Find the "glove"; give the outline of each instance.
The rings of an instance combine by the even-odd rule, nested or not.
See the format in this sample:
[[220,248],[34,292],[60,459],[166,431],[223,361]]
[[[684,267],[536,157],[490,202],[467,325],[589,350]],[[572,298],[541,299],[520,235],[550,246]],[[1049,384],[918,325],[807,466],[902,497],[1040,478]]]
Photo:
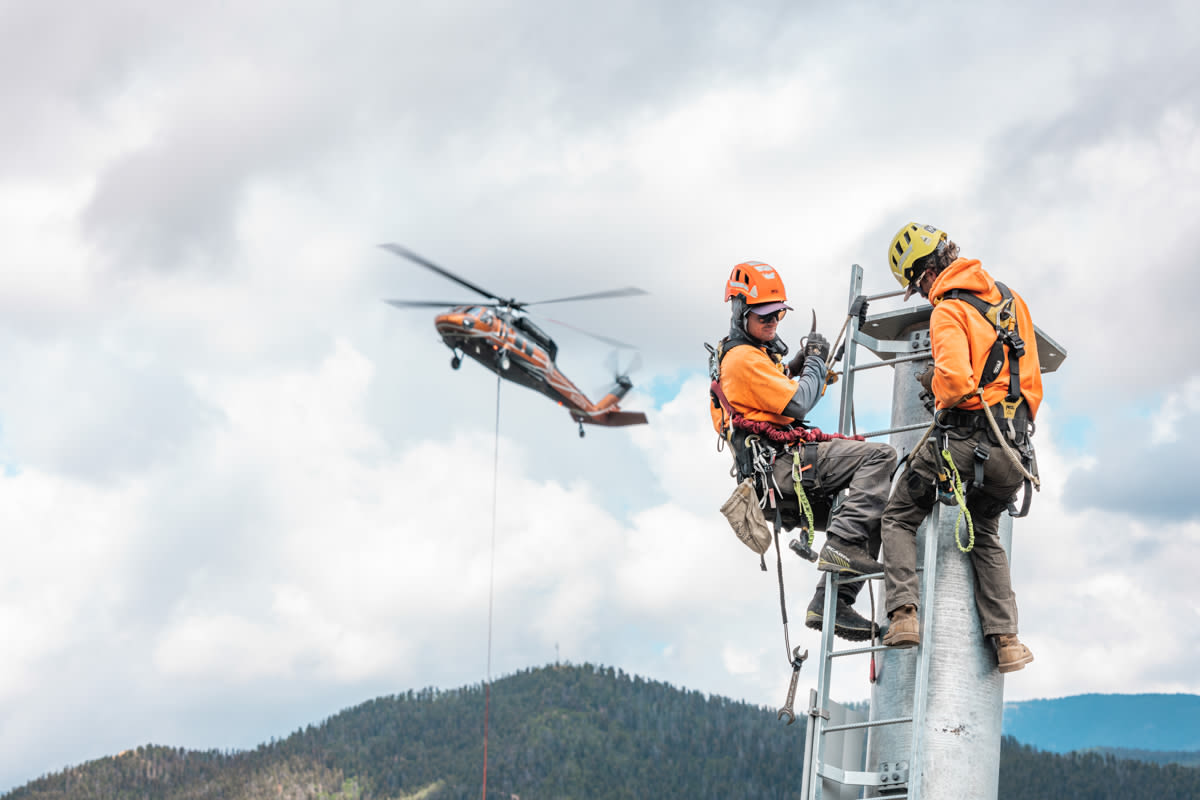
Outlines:
[[860,330],[865,326],[867,314],[868,302],[864,295],[858,295],[855,299],[850,308],[849,313],[850,316],[857,316]]
[[806,355],[819,357],[822,362],[827,362],[830,350],[830,345],[827,339],[819,333],[815,331],[809,334],[804,349]]
[[806,355],[803,349],[787,363],[788,376],[792,377],[797,377],[802,373],[806,357]]
[[923,387],[925,391],[932,393],[932,382],[935,371],[933,364],[929,364],[923,371],[915,376],[916,381]]

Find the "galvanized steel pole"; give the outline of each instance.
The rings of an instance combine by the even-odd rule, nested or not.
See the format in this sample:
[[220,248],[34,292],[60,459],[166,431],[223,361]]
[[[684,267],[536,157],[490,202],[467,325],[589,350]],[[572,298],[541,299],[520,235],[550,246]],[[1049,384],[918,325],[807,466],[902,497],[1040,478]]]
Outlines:
[[[998,672],[992,647],[984,639],[975,605],[974,572],[969,556],[956,549],[953,532],[957,508],[943,505],[937,539],[932,626],[922,632],[923,646],[929,648],[930,667],[922,710],[912,708],[918,661],[918,649],[894,649],[879,654],[877,665],[878,679],[872,690],[871,717],[876,720],[914,713],[914,725],[888,726],[871,730],[868,745],[868,765],[912,759],[909,765],[911,797],[920,800],[994,800],[997,796],[1003,704],[1003,676]],[[892,429],[931,421],[920,399],[921,388],[914,378],[930,361],[914,360],[894,364]],[[903,457],[920,439],[923,428],[892,434],[891,443]],[[903,332],[915,349],[928,347],[928,320]],[[1007,553],[1011,546],[1012,519],[1005,512],[1000,521],[1000,537]],[[918,555],[922,559],[929,521],[918,532]],[[886,621],[886,597],[881,597],[875,614],[878,622]]]

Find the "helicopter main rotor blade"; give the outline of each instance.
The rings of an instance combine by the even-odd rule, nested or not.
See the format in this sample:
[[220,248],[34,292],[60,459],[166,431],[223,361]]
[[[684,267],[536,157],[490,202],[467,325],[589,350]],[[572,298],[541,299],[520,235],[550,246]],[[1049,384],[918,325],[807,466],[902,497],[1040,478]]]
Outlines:
[[615,347],[625,349],[632,349],[637,350],[636,346],[582,329],[574,325],[546,317],[546,320],[590,337]]
[[490,299],[503,302],[501,298],[440,266],[433,263],[402,246],[394,243],[384,243],[380,247],[429,269],[458,284]]
[[551,299],[520,304],[520,307],[543,304],[573,301],[595,299],[625,297],[644,295],[649,293],[636,287],[626,287],[620,289],[610,290],[568,297]]
[[439,301],[414,301],[390,299],[383,301],[398,308],[426,308],[435,307],[446,308],[468,306],[475,306],[486,305],[491,308],[491,304],[482,304],[471,301],[461,302]]

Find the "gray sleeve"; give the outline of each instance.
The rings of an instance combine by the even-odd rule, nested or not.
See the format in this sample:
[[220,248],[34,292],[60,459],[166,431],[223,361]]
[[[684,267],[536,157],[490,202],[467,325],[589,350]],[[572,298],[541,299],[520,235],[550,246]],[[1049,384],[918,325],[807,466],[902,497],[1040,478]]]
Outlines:
[[782,414],[800,421],[807,415],[820,399],[826,376],[826,364],[816,356],[805,359],[803,371],[798,381],[797,388],[792,398],[784,408]]

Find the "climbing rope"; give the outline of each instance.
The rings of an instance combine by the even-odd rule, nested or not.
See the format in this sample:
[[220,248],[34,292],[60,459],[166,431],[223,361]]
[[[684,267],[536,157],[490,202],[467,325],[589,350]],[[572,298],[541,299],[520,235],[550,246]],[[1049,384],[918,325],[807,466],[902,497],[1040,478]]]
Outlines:
[[498,458],[500,415],[500,396],[501,376],[497,371],[494,443],[493,473],[492,524],[490,554],[488,609],[487,664],[485,686],[485,704],[483,724],[483,759],[482,800],[487,800],[487,776],[490,697],[493,619],[493,611],[496,531],[498,488]]

